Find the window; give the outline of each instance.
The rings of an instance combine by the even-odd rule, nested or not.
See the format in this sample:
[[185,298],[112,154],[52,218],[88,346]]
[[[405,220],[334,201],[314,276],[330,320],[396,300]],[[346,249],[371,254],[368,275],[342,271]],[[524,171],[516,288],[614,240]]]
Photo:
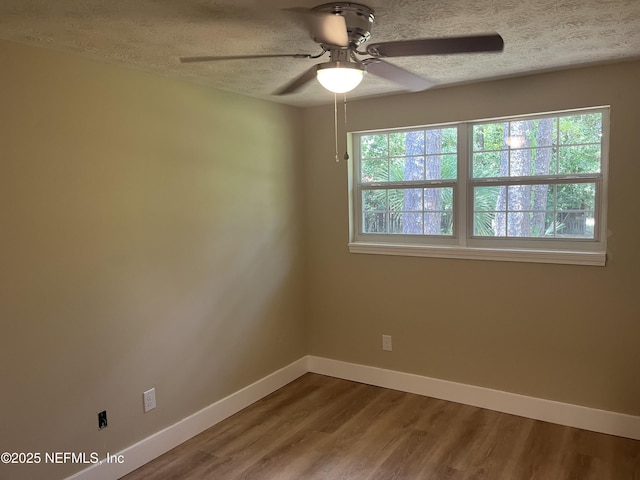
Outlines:
[[601,265],[605,262],[606,185],[608,130],[608,107],[404,129],[354,133],[353,140],[351,236],[350,252],[369,253]]

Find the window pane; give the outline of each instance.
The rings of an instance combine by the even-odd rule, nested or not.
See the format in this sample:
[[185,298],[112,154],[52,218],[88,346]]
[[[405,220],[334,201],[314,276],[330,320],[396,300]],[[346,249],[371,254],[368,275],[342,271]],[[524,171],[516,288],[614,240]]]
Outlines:
[[360,146],[361,144],[361,158],[383,158],[388,156],[388,138],[386,134],[380,134],[378,135],[365,135],[361,137]]
[[557,227],[557,232],[556,236],[560,238],[594,238],[594,228],[595,224],[593,211],[587,211],[583,212],[577,211],[566,211],[562,212],[558,211],[556,217]]
[[501,122],[473,126],[473,148],[474,152],[488,151],[495,150],[499,150],[503,148],[504,141],[503,141],[505,126],[509,123]]
[[420,235],[423,234],[422,213],[408,212],[390,212],[390,229],[389,233],[398,234]]
[[506,216],[505,212],[506,206],[506,186],[491,186],[489,187],[478,187],[474,188],[474,235],[479,236],[499,236],[501,231],[504,236],[506,229]]
[[363,160],[361,163],[361,182],[365,183],[378,182],[387,182],[389,179],[389,162],[386,160]]
[[502,210],[506,209],[506,186],[492,186],[488,187],[478,187],[474,188],[474,211],[493,211],[497,209],[498,203],[498,198],[502,199]]
[[457,127],[453,127],[451,128],[447,128],[442,130],[443,133],[442,150],[443,153],[457,153],[458,150]]
[[540,119],[533,120],[533,134],[531,138],[532,145],[537,148],[544,147],[549,147],[557,144],[558,120],[557,118],[544,118]]
[[595,206],[595,192],[596,188],[594,183],[579,183],[575,184],[557,185],[557,210],[594,210]]
[[538,236],[550,237],[552,238],[556,237],[557,233],[558,224],[555,220],[555,213],[552,211],[548,211],[545,216],[545,231]]
[[427,154],[453,153],[457,153],[457,128],[446,128],[444,129],[431,129],[426,131],[426,148]]
[[387,215],[388,210],[387,201],[387,192],[384,190],[367,190],[362,192],[363,226],[363,233],[387,233]]
[[421,156],[412,156],[414,157],[392,158],[390,161],[390,181],[401,181],[424,180],[425,170],[425,159]]
[[554,190],[553,186],[545,184],[539,184],[535,185],[523,185],[509,186],[507,191],[508,197],[508,211],[530,211],[534,212],[543,211],[550,209],[553,210],[553,200]]
[[473,153],[473,175],[475,178],[492,177],[497,177],[501,176],[500,174],[501,158],[502,152],[498,151],[494,152]]
[[442,165],[441,170],[441,179],[457,179],[457,155],[443,155],[441,158]]
[[386,190],[366,190],[362,192],[362,231],[365,233],[387,233],[387,194]]
[[422,211],[422,205],[423,201],[422,194],[422,189],[417,189],[396,189],[388,190],[389,208],[392,211]]
[[432,129],[426,131],[426,146],[427,154],[425,167],[427,180],[454,179],[457,177],[457,128],[447,128],[445,129]]
[[445,188],[428,188],[424,189],[424,233],[428,235],[452,235],[453,231],[453,189],[449,187]]
[[514,237],[531,237],[530,231],[531,227],[530,222],[530,217],[529,212],[508,212],[507,217],[507,236]]
[[531,210],[531,192],[532,190],[531,185],[508,186],[508,211],[516,211]]
[[453,189],[449,187],[444,188],[428,188],[424,189],[424,211],[433,211],[452,210],[453,204]]
[[452,212],[446,211],[441,212],[432,212],[424,214],[424,230],[426,235],[434,235],[451,236],[453,233],[453,217]]
[[442,188],[428,188],[384,189],[366,190],[362,192],[363,233],[381,233],[419,235],[451,235],[453,231],[453,188],[449,187]]
[[553,175],[557,173],[557,149],[552,147],[545,147],[541,148],[538,148],[532,151],[532,175]]
[[391,133],[389,137],[390,150],[389,154],[392,156],[424,155],[425,151],[425,134],[424,130],[418,130],[418,131]]
[[559,130],[560,128],[560,143],[565,145],[568,144],[600,143],[602,135],[602,113],[589,113],[587,114],[564,116],[560,117]]
[[509,123],[508,133],[504,139],[504,142],[508,147],[513,148],[530,147],[535,146],[535,120],[523,120],[510,122]]
[[[362,183],[385,182],[396,182],[430,180],[455,179],[457,175],[457,128],[419,130],[376,135],[365,135],[361,137],[362,154],[360,175]],[[427,141],[430,154],[425,157]]]
[[474,236],[489,236],[523,238],[550,237],[567,238],[594,238],[595,226],[595,201],[596,185],[592,183],[578,183],[574,184],[550,185],[547,184],[481,187],[474,188]]
[[556,228],[558,237],[581,238],[594,238],[595,226],[595,184],[591,183],[584,184],[575,184],[561,185],[557,186],[557,197]]
[[491,211],[484,212],[476,212],[474,215],[474,236],[487,236],[489,237],[498,236],[497,231],[506,231],[505,224],[506,226],[506,215],[502,214],[498,219],[497,212]]
[[387,233],[387,214],[384,212],[365,212],[363,215],[363,233]]
[[539,211],[530,213],[531,218],[530,220],[531,226],[530,231],[531,237],[554,237],[556,232],[556,226],[553,221],[553,211]]
[[531,185],[531,211],[538,212],[554,209],[555,201],[555,192],[556,194],[555,186],[545,184]]
[[388,210],[387,201],[387,190],[366,190],[362,192],[362,205],[363,211],[384,211]]
[[457,155],[430,155],[426,157],[426,163],[425,167],[427,180],[455,179],[457,175]]
[[548,237],[554,235],[554,227],[551,223],[553,218],[553,212],[541,211],[536,212],[526,211],[521,212],[509,212],[507,215],[507,221],[506,234],[510,237],[522,237],[531,238]]
[[474,126],[473,176],[477,178],[490,177],[509,177],[547,175],[556,173],[556,158],[553,147],[557,142],[557,118],[543,118],[541,119],[523,120]]
[[541,148],[513,149],[508,152],[509,158],[509,173],[510,177],[527,176],[551,175],[556,174],[557,156],[556,149],[552,147]]
[[560,147],[559,152],[559,174],[592,173],[599,173],[601,168],[601,150],[600,145],[584,145],[582,146]]
[[509,151],[509,176],[513,177],[518,176],[531,176],[533,171],[532,164],[532,149],[513,149]]

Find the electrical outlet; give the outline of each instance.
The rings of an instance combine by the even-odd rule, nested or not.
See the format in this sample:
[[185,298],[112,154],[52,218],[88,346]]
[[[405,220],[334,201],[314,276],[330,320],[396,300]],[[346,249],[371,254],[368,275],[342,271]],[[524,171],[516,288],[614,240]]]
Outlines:
[[144,412],[146,413],[156,408],[155,387],[144,392],[143,394]]
[[98,412],[98,427],[100,431],[108,426],[107,417],[107,413],[105,409],[104,411]]
[[382,335],[382,349],[386,351],[392,351],[392,339],[391,335]]

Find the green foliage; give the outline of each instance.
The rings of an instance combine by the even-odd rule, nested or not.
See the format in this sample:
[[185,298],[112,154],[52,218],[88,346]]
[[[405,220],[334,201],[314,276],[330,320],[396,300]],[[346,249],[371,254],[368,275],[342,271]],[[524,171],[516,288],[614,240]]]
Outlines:
[[[504,176],[530,176],[564,174],[599,173],[601,166],[601,147],[602,117],[599,112],[580,115],[573,115],[477,125],[473,126],[473,176],[477,178],[498,178]],[[519,192],[517,187],[504,188],[492,187],[476,188],[474,194],[474,234],[482,236],[555,236],[558,232],[570,235],[583,230],[577,223],[576,216],[592,217],[595,209],[595,183],[573,183],[552,187],[543,183],[529,187]]]
[[500,168],[502,160],[500,151],[492,151],[488,152],[473,152],[473,176],[477,178],[496,177],[500,177]]
[[495,210],[499,196],[506,187],[494,186],[487,187],[478,187],[474,189],[474,235],[481,236],[495,236],[494,226],[495,222]]
[[361,158],[365,159],[374,158],[387,158],[389,149],[388,140],[388,135],[384,134],[380,134],[376,135],[370,135],[362,136],[360,140]]
[[592,143],[595,144],[600,144],[602,136],[602,115],[599,113],[588,113],[590,114],[559,116],[559,145],[584,144]]
[[[598,112],[473,125],[472,131],[472,175],[476,178],[498,178],[506,176],[527,176],[585,174],[601,172],[602,115]],[[509,223],[515,218],[524,230],[515,231],[510,227],[510,236],[537,236],[573,235],[584,229],[587,236],[594,231],[580,227],[595,213],[595,184],[574,182],[555,186],[543,182],[508,194],[506,187],[492,186],[474,188],[474,234],[480,236],[503,236]],[[360,137],[360,179],[362,183],[375,183],[381,187],[386,183],[453,179],[457,178],[457,127],[364,135]],[[363,189],[362,198],[364,230],[369,232],[423,234],[453,234],[453,188],[396,188],[389,184],[389,188]]]
[[[386,134],[365,135],[360,138],[361,160],[360,180],[364,183],[391,184],[395,182],[454,179],[457,175],[457,128],[452,128],[440,129],[405,131]],[[379,188],[377,189],[364,189],[362,195],[364,230],[371,233],[440,234],[451,235],[453,230],[453,188]]]
[[557,185],[556,210],[595,210],[595,183],[574,183],[573,184]]
[[[447,179],[455,179],[457,175],[457,128],[446,128],[435,130],[421,130],[370,135],[364,135],[360,137],[361,167],[360,178],[363,183],[409,181],[426,179],[430,180]],[[430,176],[425,166],[438,164],[436,169],[438,173],[437,177]],[[434,138],[433,131],[438,133],[438,144],[426,141],[427,137]]]
[[[561,116],[551,119],[546,118],[521,121],[481,124],[473,126],[473,176],[477,178],[494,177],[501,177],[501,164],[511,154],[525,149],[531,152],[532,170],[528,175],[592,173],[600,172],[602,125],[602,116],[599,112],[580,115]],[[543,154],[550,155],[549,168],[537,172],[534,167],[538,160],[538,156]],[[541,134],[544,123],[553,121],[550,129]],[[513,133],[522,131],[526,132],[525,137],[519,137]],[[503,168],[504,174],[508,174],[508,169]]]

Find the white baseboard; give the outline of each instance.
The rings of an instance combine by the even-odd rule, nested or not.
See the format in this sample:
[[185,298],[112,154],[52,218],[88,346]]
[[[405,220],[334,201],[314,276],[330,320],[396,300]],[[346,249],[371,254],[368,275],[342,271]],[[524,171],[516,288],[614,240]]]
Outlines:
[[602,433],[640,440],[640,417],[532,397],[396,371],[313,356],[306,356],[168,427],[117,453],[127,460],[123,463],[113,463],[90,466],[65,480],[116,480],[282,387],[308,372],[315,373],[484,408],[501,412]]
[[152,435],[116,454],[123,455],[124,463],[107,463],[92,465],[65,480],[115,480],[131,472],[150,461],[239,411],[284,386],[307,372],[307,357],[303,357],[287,366],[224,398],[178,422]]
[[640,440],[640,417],[620,413],[553,401],[470,385],[374,367],[344,362],[320,357],[309,356],[307,369],[311,372],[397,390],[441,399],[548,422],[623,437]]

